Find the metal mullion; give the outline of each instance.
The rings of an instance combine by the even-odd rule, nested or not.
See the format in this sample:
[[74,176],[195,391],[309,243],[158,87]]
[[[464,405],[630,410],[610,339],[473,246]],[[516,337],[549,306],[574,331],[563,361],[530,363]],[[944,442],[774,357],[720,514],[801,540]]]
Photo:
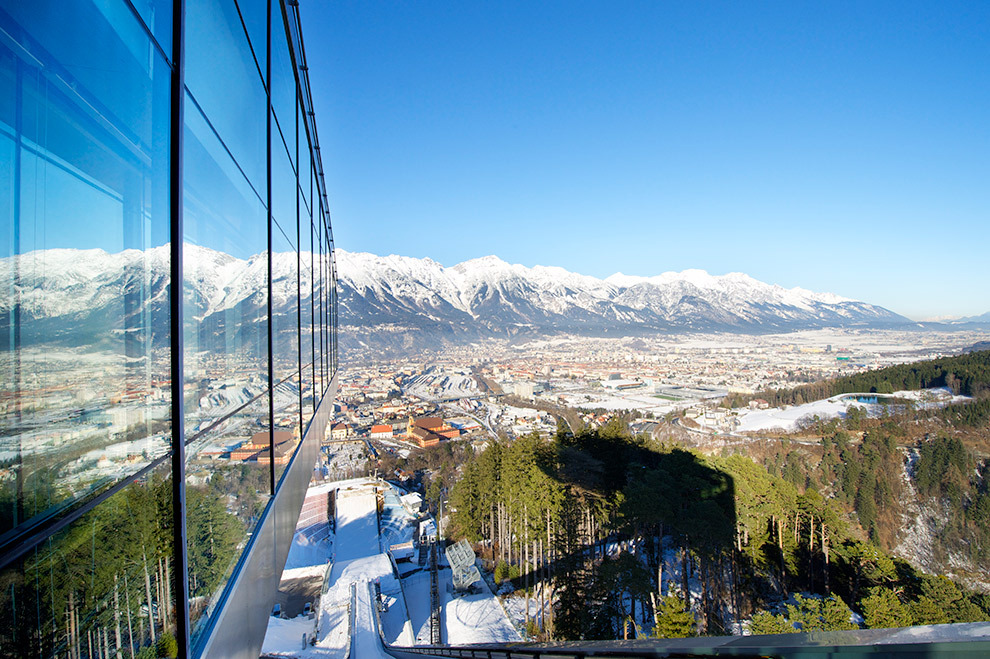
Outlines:
[[273,265],[272,258],[273,248],[272,178],[272,111],[271,88],[271,37],[272,33],[271,16],[271,4],[272,0],[268,0],[266,14],[267,33],[266,40],[267,55],[266,60],[266,131],[267,211],[267,266],[268,270],[267,275],[268,353],[269,425],[269,458],[270,493],[273,497],[275,493],[274,408],[274,359],[273,355],[274,345],[272,291]]
[[170,97],[170,279],[170,340],[172,459],[173,562],[174,572],[173,585],[176,613],[176,639],[179,657],[190,657],[189,602],[185,475],[184,406],[183,380],[184,376],[183,302],[183,180],[184,84],[184,0],[174,0],[173,7],[172,61]]
[[[234,5],[238,15],[245,36],[255,64],[255,68],[261,77],[262,75],[259,64],[257,61],[257,56],[254,45],[251,40],[251,36],[248,29],[247,24],[240,6],[240,1],[235,0]],[[263,80],[263,85],[267,88],[267,80]]]
[[[324,381],[329,383],[329,338],[327,322],[330,313],[329,302],[323,308],[323,316],[321,320],[322,332],[322,347],[325,357],[322,363],[324,371]],[[329,285],[329,255],[328,244],[326,241],[326,232],[325,223],[321,222],[323,230],[322,243],[325,254],[325,258],[321,262],[322,274],[325,284],[325,289],[322,297],[326,300],[330,290]]]
[[310,264],[309,271],[311,283],[310,294],[310,321],[309,328],[311,352],[309,368],[311,375],[311,379],[313,390],[313,412],[315,415],[319,398],[316,394],[316,375],[315,366],[317,353],[315,340],[316,336],[315,332],[316,284],[314,251],[314,227],[311,214],[309,218],[309,225],[308,229],[310,233],[309,242],[309,246]]
[[335,257],[333,249],[332,227],[328,226],[328,232],[330,233],[331,271],[330,275],[331,281],[331,305],[332,311],[331,334],[333,346],[331,353],[333,360],[333,373],[336,374],[339,364],[338,348],[339,348],[337,329],[338,331],[338,307],[337,284],[337,275]]
[[319,398],[316,394],[315,386],[316,380],[316,335],[315,331],[316,323],[316,298],[315,275],[316,261],[314,257],[315,237],[315,227],[313,218],[318,212],[317,200],[313,195],[314,190],[313,159],[311,145],[307,137],[307,149],[309,154],[310,168],[310,200],[311,210],[309,219],[310,245],[311,302],[310,307],[311,314],[310,335],[310,340],[312,348],[311,371],[314,390],[313,405],[314,415],[316,411]]
[[302,321],[301,296],[302,291],[301,284],[302,257],[301,250],[302,245],[301,241],[300,192],[299,182],[301,169],[299,157],[299,123],[298,118],[300,103],[298,95],[298,79],[294,76],[297,91],[296,108],[297,119],[295,123],[295,161],[296,183],[295,187],[296,205],[296,246],[297,268],[296,272],[297,278],[296,299],[297,321],[297,346],[296,344],[298,368],[299,418],[300,438],[302,438],[304,429],[303,382]]
[[321,385],[321,398],[326,389],[326,376],[325,361],[326,355],[324,334],[325,328],[325,304],[324,304],[326,288],[325,287],[325,248],[323,239],[322,224],[322,219],[321,217],[319,239],[321,256],[319,265],[320,273],[320,363]]
[[[323,257],[322,236],[314,225],[314,244],[316,263],[314,267],[314,277],[319,284],[315,287],[314,308],[314,383],[319,382],[319,397],[322,397],[323,387],[323,371],[322,362],[323,358],[322,337],[323,293],[323,284],[322,263]],[[319,379],[316,378],[316,366],[318,360],[319,366]]]

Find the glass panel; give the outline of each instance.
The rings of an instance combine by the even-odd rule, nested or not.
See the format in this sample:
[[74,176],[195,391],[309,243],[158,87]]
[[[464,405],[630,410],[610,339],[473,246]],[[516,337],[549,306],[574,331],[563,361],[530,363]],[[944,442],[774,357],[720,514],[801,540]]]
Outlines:
[[296,85],[294,71],[289,53],[281,10],[276,0],[272,5],[272,51],[271,84],[272,106],[286,144],[294,145],[290,152],[291,160],[295,164],[295,151],[296,131],[295,127],[296,115]]
[[316,284],[316,299],[314,303],[316,319],[316,325],[313,329],[316,333],[316,347],[317,399],[321,399],[325,389],[325,370],[324,366],[325,352],[324,342],[325,336],[323,319],[325,312],[324,298],[325,284],[325,257],[322,236],[322,231],[318,223],[316,230],[317,263],[314,275],[317,279]]
[[0,47],[0,222],[0,460],[5,475],[0,480],[0,538],[6,538],[48,518],[77,501],[128,477],[168,451],[170,433],[167,292],[169,282],[168,211],[168,68],[131,12],[100,12],[90,3],[44,3],[19,3],[0,15],[0,28],[18,42],[16,50]]
[[324,228],[327,245],[327,257],[326,261],[327,277],[327,313],[325,321],[327,325],[326,334],[327,368],[327,386],[330,387],[330,381],[333,377],[334,361],[335,337],[331,329],[334,323],[334,298],[335,292],[333,276],[333,245],[330,244],[330,228],[326,226]]
[[186,86],[206,115],[222,140],[257,192],[267,189],[266,128],[266,113],[267,101],[263,82],[256,67],[236,6],[228,0],[200,0],[186,4]]
[[[173,4],[171,0],[131,0],[131,2],[166,55],[171,59],[172,35],[172,24]],[[111,1],[107,4],[123,6],[124,3]]]
[[[34,58],[43,63],[46,84],[63,92],[79,106],[79,112],[87,112],[97,125],[116,134],[117,138],[136,141],[138,146],[151,144],[156,130],[160,128],[151,107],[158,98],[152,88],[163,87],[167,98],[168,76],[163,62],[152,46],[143,27],[131,11],[121,2],[103,1],[98,5],[84,0],[68,3],[57,0],[37,0],[32,2],[4,3],[0,16],[0,23],[25,51],[27,66],[37,65]],[[84,132],[85,127],[73,126],[73,130]],[[26,126],[30,125],[30,117],[25,117]]]
[[284,147],[277,133],[273,131],[272,144],[272,170],[271,174],[272,182],[272,214],[284,229],[287,238],[293,246],[297,243],[296,219],[297,215],[297,183],[296,176]]
[[329,385],[330,375],[330,337],[328,331],[328,323],[331,311],[331,293],[332,289],[330,277],[331,267],[331,261],[325,226],[321,228],[323,244],[322,249],[324,254],[321,263],[322,267],[323,287],[321,302],[323,310],[321,331],[323,339],[322,348],[323,352],[324,382],[323,380],[324,392]]
[[315,410],[313,358],[314,354],[313,315],[313,268],[314,264],[312,238],[312,225],[309,217],[302,218],[302,243],[300,247],[301,267],[300,303],[301,333],[300,347],[302,370],[302,379],[301,386],[304,417]]
[[213,603],[224,587],[271,493],[270,468],[264,456],[269,447],[267,212],[198,110],[187,104],[184,140],[185,171],[184,206],[184,325],[187,464],[187,522],[192,528],[198,515],[209,521],[187,535],[190,566],[189,582],[194,643],[207,627]]
[[273,227],[273,276],[272,281],[273,311],[272,324],[274,343],[273,361],[275,386],[273,403],[274,407],[275,433],[274,459],[276,478],[281,474],[298,445],[300,437],[300,406],[298,328],[298,254],[277,223]]
[[50,537],[0,573],[0,652],[5,656],[41,656],[96,657],[134,656],[137,652],[174,633],[176,608],[173,600],[172,495],[167,463],[107,499],[67,528]]
[[[263,79],[267,64],[267,0],[237,0],[237,5],[249,36],[251,46],[255,56],[259,70]],[[274,5],[278,6],[278,0],[273,0]]]
[[312,161],[303,115],[303,110],[301,104],[297,103],[298,112],[297,116],[298,126],[298,138],[297,142],[298,146],[299,166],[299,183],[302,194],[303,203],[311,213],[312,209],[311,198],[311,183],[312,175],[311,173]]

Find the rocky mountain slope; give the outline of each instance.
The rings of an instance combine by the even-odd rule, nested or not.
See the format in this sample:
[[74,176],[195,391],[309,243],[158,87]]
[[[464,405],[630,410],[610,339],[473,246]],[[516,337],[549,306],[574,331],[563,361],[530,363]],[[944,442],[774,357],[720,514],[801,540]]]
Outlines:
[[[539,335],[565,332],[591,335],[625,335],[677,331],[727,331],[757,333],[829,327],[886,327],[911,322],[884,308],[830,294],[766,284],[739,272],[716,277],[698,269],[646,278],[616,274],[603,280],[554,267],[511,265],[491,255],[447,267],[429,259],[336,251],[339,309],[344,345],[372,342],[405,347],[436,345],[491,336]],[[7,293],[0,302],[3,330],[12,324],[15,306],[20,316],[22,345],[66,342],[99,345],[137,327],[150,327],[156,337],[167,329],[168,253],[164,246],[145,251],[129,250],[111,255],[101,250],[51,249],[0,259],[0,284]],[[242,259],[191,244],[185,249],[186,317],[204,325],[253,322],[266,312],[267,260],[258,256]],[[274,255],[272,293],[277,326],[286,325],[295,315],[295,254]],[[312,301],[312,282],[304,269],[301,280],[304,310]]]

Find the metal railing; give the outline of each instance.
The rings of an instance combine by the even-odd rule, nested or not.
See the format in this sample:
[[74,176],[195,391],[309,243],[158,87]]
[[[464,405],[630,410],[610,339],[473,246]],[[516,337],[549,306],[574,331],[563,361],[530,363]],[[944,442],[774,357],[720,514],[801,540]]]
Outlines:
[[990,623],[983,622],[901,628],[754,636],[706,637],[625,641],[582,641],[551,643],[522,643],[403,647],[384,646],[388,654],[399,659],[418,659],[422,657],[452,657],[460,659],[583,659],[588,657],[635,658],[738,657],[779,657],[783,659],[865,658],[874,659],[922,659],[953,658],[972,659],[990,657]]

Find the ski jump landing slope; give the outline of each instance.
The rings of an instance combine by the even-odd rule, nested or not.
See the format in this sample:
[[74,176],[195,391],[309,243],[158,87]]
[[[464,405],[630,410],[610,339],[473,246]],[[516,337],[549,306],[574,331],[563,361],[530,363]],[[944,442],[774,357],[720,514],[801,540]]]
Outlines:
[[[375,619],[369,583],[395,580],[389,559],[380,550],[377,517],[377,501],[374,486],[338,490],[336,505],[336,557],[328,582],[332,584],[320,602],[320,615],[332,618],[331,613],[350,600],[351,584],[356,584],[356,596],[353,617],[354,624],[350,632],[350,657],[375,659],[389,657],[384,652]],[[342,657],[346,655],[346,647],[340,647],[340,634],[321,628],[316,647],[337,652],[327,652]]]

